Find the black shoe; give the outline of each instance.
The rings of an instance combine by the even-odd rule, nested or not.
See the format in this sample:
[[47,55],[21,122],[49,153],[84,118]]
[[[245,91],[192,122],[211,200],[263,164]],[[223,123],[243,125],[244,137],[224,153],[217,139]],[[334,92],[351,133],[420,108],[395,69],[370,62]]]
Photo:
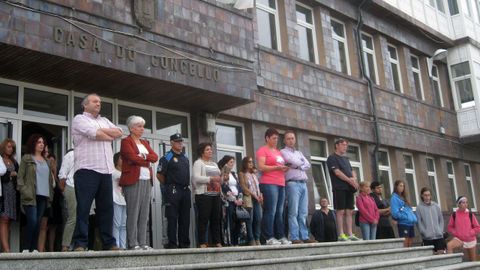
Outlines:
[[166,249],[177,249],[178,248],[177,245],[171,244],[165,244],[164,247]]

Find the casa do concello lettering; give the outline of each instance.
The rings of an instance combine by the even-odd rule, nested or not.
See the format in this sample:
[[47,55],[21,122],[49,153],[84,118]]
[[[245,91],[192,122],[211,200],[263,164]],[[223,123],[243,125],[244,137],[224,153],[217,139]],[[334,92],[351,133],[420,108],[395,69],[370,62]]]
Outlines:
[[[219,70],[208,65],[197,63],[184,59],[180,59],[164,56],[155,56],[150,56],[150,63],[152,67],[157,67],[174,72],[179,72],[182,74],[207,80],[219,81]],[[54,27],[54,31],[53,33],[55,42],[64,44],[73,48],[88,49],[97,53],[102,53],[102,41],[96,37],[81,33],[76,33],[65,30],[59,27]],[[136,60],[137,52],[131,48],[119,45],[113,45],[115,48],[115,57],[122,59],[126,59],[132,62]]]

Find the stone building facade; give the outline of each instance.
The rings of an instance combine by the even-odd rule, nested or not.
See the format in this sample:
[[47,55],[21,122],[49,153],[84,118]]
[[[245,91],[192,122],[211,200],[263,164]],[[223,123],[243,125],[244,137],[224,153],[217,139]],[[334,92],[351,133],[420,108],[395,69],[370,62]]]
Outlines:
[[[143,1],[111,0],[74,1],[70,0],[26,0],[14,2],[0,0],[0,135],[24,143],[27,136],[35,131],[45,133],[56,155],[61,157],[71,145],[70,126],[74,114],[80,112],[79,101],[86,93],[96,92],[104,98],[104,115],[125,128],[125,119],[131,114],[141,115],[147,120],[145,136],[160,154],[168,150],[168,135],[178,131],[186,137],[186,150],[193,162],[196,144],[208,140],[215,141],[218,158],[227,153],[237,157],[238,164],[243,156],[252,155],[264,142],[263,134],[269,126],[283,131],[293,129],[297,133],[299,148],[315,164],[310,174],[310,210],[313,211],[321,196],[331,197],[330,184],[325,163],[326,157],[333,152],[333,141],[340,136],[351,140],[349,157],[362,180],[372,180],[375,175],[385,184],[388,195],[395,179],[407,180],[412,197],[418,201],[421,186],[431,186],[443,210],[451,212],[455,196],[466,194],[472,198],[472,208],[477,208],[480,167],[480,156],[476,144],[465,145],[460,141],[456,114],[452,99],[447,65],[439,60],[434,62],[434,77],[429,76],[427,60],[437,48],[454,46],[454,41],[431,28],[384,6],[381,1],[373,1],[361,7],[361,42],[356,41],[361,1],[257,0],[254,8],[241,11],[213,0],[178,1],[174,0]],[[151,241],[155,247],[160,247],[164,237],[160,188],[156,182],[152,204],[152,220]],[[369,70],[374,82],[370,90],[361,70]],[[378,158],[374,156],[377,132],[380,143]],[[371,60],[368,67],[361,68],[360,57]],[[376,115],[373,111],[371,97],[376,105]],[[119,142],[113,148],[119,151]]]

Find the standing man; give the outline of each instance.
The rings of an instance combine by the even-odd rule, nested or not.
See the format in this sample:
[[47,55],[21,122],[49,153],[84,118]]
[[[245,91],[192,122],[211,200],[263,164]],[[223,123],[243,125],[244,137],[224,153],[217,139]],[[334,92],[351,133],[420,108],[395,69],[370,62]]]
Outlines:
[[417,224],[423,241],[423,245],[425,246],[434,245],[434,254],[442,254],[446,253],[446,242],[444,238],[444,221],[441,209],[437,203],[431,200],[431,192],[429,188],[423,187],[421,190],[421,197],[422,201],[418,205],[416,209],[416,213],[418,222]]
[[379,221],[377,226],[376,239],[382,239],[395,238],[394,232],[389,219],[390,214],[390,208],[388,200],[384,199],[382,194],[383,188],[382,184],[377,181],[373,181],[370,186],[372,191],[371,196],[374,200],[376,204],[379,211],[380,217]]
[[[336,140],[335,139],[334,148],[335,152],[328,157],[327,161],[327,165],[329,172],[333,191],[334,207],[336,211],[338,238],[339,241],[355,241],[360,240],[352,233],[352,217],[354,206],[354,194],[358,188],[357,177],[355,171],[353,171],[350,163],[347,157],[345,157],[348,147],[348,140],[341,138]],[[344,224],[348,233],[344,233]]]
[[75,232],[73,238],[74,251],[86,251],[88,243],[88,222],[90,209],[94,198],[96,203],[96,214],[100,229],[103,247],[104,250],[118,250],[115,239],[112,235],[113,217],[112,174],[114,167],[113,163],[112,142],[122,136],[122,132],[121,128],[117,127],[106,118],[100,116],[101,100],[97,94],[88,94],[82,102],[84,113],[75,116],[72,123],[72,135],[75,148],[74,155],[74,164],[75,168],[74,179],[75,192],[77,201],[77,220]]
[[286,192],[288,204],[288,220],[290,236],[290,240],[294,244],[317,242],[309,239],[309,232],[307,227],[306,220],[308,213],[308,196],[307,183],[308,179],[305,171],[309,170],[311,166],[309,162],[300,151],[295,149],[296,140],[295,133],[290,130],[285,132],[284,138],[285,148],[280,151],[285,161],[285,165],[290,168],[285,172],[286,186],[287,184]]
[[63,192],[66,204],[67,216],[66,222],[64,228],[62,242],[62,252],[70,250],[72,239],[76,224],[76,212],[77,202],[75,197],[74,176],[74,149],[69,149],[63,158],[61,166],[58,177],[60,179],[59,183],[59,187]]
[[177,248],[190,248],[190,243],[189,234],[191,199],[191,192],[189,187],[190,183],[189,161],[182,151],[183,149],[183,139],[181,134],[177,133],[170,136],[171,148],[160,160],[157,172],[157,177],[164,186],[164,201],[166,208],[166,215],[168,222],[167,231],[169,243],[164,247],[168,249]]

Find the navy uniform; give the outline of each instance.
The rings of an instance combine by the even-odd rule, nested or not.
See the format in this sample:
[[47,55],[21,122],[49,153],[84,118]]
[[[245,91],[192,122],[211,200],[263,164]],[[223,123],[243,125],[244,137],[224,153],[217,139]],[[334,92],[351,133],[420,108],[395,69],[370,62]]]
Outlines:
[[[167,229],[168,239],[168,244],[164,248],[190,248],[190,243],[189,234],[191,199],[191,192],[189,187],[190,183],[190,167],[188,158],[182,153],[179,154],[170,149],[160,160],[157,172],[158,176],[163,178],[164,189],[163,196],[163,201],[165,205],[165,214],[168,221]],[[179,141],[183,141],[181,134],[176,133],[170,137],[172,142]],[[177,232],[178,234],[178,245],[177,242]]]

